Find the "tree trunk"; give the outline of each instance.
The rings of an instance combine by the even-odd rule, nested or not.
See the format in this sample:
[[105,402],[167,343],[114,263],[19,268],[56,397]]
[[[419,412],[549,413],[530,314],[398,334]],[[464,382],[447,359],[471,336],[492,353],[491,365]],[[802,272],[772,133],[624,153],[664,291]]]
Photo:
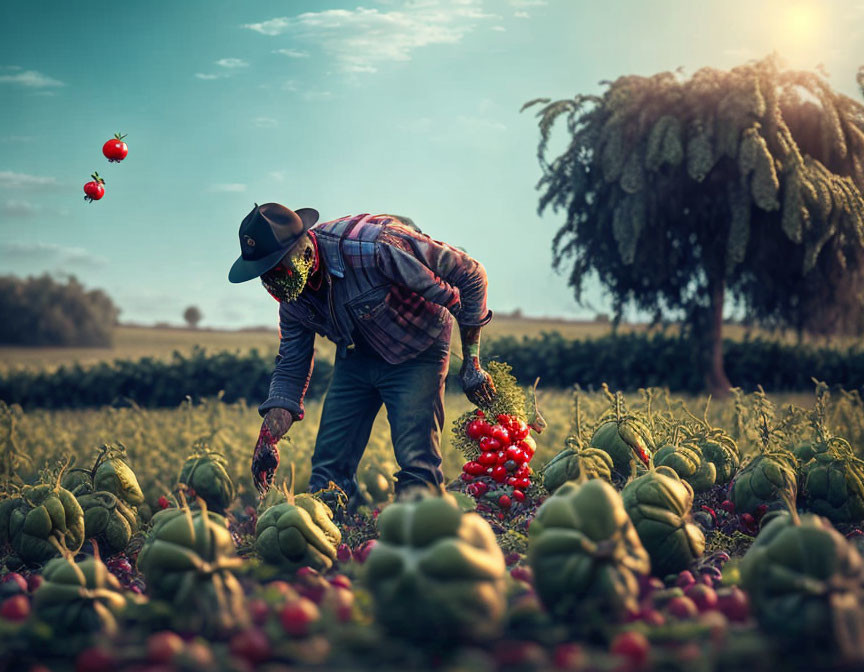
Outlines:
[[731,384],[725,373],[723,362],[722,312],[726,283],[722,280],[710,282],[708,287],[709,297],[709,307],[698,310],[695,315],[694,326],[694,334],[698,360],[703,376],[705,391],[715,399],[722,399],[728,397],[730,393]]

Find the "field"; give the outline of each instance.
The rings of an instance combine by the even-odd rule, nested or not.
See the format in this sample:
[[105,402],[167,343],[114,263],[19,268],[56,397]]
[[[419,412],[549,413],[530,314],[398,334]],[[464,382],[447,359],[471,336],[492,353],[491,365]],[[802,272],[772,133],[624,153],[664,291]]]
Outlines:
[[[10,346],[0,346],[0,369],[18,367],[51,369],[63,364],[78,362],[85,364],[107,361],[137,359],[144,356],[167,360],[175,350],[188,355],[194,347],[202,347],[209,351],[247,352],[253,348],[263,352],[275,351],[278,346],[278,336],[276,330],[261,329],[244,331],[216,330],[136,326],[118,326],[115,332],[114,348],[41,348]],[[569,339],[594,338],[608,334],[612,328],[607,323],[590,321],[571,321],[556,319],[516,318],[505,314],[496,316],[484,331],[484,337],[536,335],[545,331],[556,331]],[[792,332],[774,334],[754,328],[751,335],[793,343],[797,340]],[[318,337],[316,344],[320,357],[332,358],[336,348],[328,341]],[[724,327],[724,336],[736,340],[744,338],[746,330],[739,325],[729,325]],[[622,324],[619,328],[620,333],[646,331],[646,324]],[[832,345],[843,346],[853,343],[853,338],[837,338],[829,341]],[[453,343],[457,349],[459,341],[458,330],[454,328]],[[804,342],[823,344],[824,340],[806,337]],[[672,324],[668,332],[676,334],[678,327]]]
[[[163,508],[156,527],[143,526],[119,553],[100,545],[112,578],[96,587],[83,577],[85,591],[45,605],[55,566],[21,565],[13,536],[6,552],[7,581],[0,586],[9,597],[0,612],[0,645],[26,669],[40,661],[53,670],[72,669],[68,652],[78,652],[75,670],[148,669],[169,659],[177,670],[216,669],[243,672],[267,661],[267,670],[303,669],[549,669],[587,670],[694,669],[740,669],[762,660],[780,660],[787,669],[808,669],[827,655],[853,655],[846,648],[825,643],[834,611],[813,611],[803,623],[795,610],[784,612],[786,628],[763,616],[762,610],[788,609],[786,601],[773,602],[741,577],[739,562],[758,534],[760,517],[785,506],[778,494],[764,495],[754,513],[727,510],[727,484],[690,494],[678,492],[693,520],[660,545],[679,544],[678,533],[705,535],[705,549],[669,574],[599,588],[604,600],[594,603],[588,593],[563,611],[555,596],[576,587],[563,579],[576,568],[553,559],[543,572],[526,527],[533,519],[544,520],[543,468],[574,433],[574,396],[565,391],[541,390],[538,402],[549,427],[536,437],[535,474],[525,502],[502,510],[494,499],[472,497],[471,483],[461,481],[465,436],[452,433],[454,421],[471,408],[464,396],[449,394],[442,448],[446,478],[464,510],[476,509],[497,541],[496,550],[467,550],[445,570],[460,576],[456,594],[437,575],[417,575],[424,588],[408,600],[406,583],[393,596],[371,578],[387,556],[375,548],[377,512],[388,511],[387,501],[336,518],[337,527],[318,521],[318,536],[331,528],[340,539],[302,536],[305,556],[280,567],[261,560],[274,551],[255,542],[256,522],[268,507],[294,507],[272,495],[261,506],[250,482],[249,461],[261,421],[253,407],[211,400],[170,409],[108,408],[86,411],[2,411],[2,466],[15,469],[25,482],[56,483],[60,469],[92,465],[101,444],[121,442],[143,492],[142,519]],[[228,507],[231,534],[216,551],[192,543],[178,558],[206,552],[214,569],[183,565],[192,594],[160,586],[174,572],[165,564],[157,581],[146,549],[191,491],[178,485],[178,474],[188,455],[209,448],[221,452],[237,495]],[[814,444],[810,412],[819,408],[824,427],[860,446],[864,440],[864,415],[858,396],[835,393],[817,405],[815,395],[752,396],[707,405],[706,422],[736,438],[744,463],[760,454],[762,419],[784,430],[771,444],[774,451]],[[673,397],[653,389],[650,398],[640,393],[620,397],[625,407],[650,420],[660,444],[675,436],[675,425],[705,413],[706,398]],[[295,490],[304,490],[322,403],[309,402],[306,416],[282,443],[278,484],[296,468]],[[358,473],[388,478],[394,468],[386,417],[382,410]],[[582,435],[587,440],[611,405],[604,392],[578,394]],[[71,611],[88,614],[95,637],[62,629]],[[506,563],[508,573],[480,590],[480,567]],[[810,628],[818,634],[785,652],[797,628]],[[818,569],[795,568],[818,594]],[[594,560],[623,578],[630,571],[598,555]],[[592,527],[604,519],[603,504],[593,499]],[[864,586],[863,581],[840,589],[851,600]],[[802,512],[813,502],[803,488],[797,489]],[[288,529],[303,530],[317,518],[301,518]],[[640,610],[638,614],[613,609],[618,600]],[[839,522],[838,529],[856,539],[856,526]],[[111,591],[126,592],[125,603],[107,600]],[[839,535],[812,544],[849,544]],[[42,570],[49,582],[29,595]],[[27,590],[16,595],[17,576],[29,582]],[[405,553],[439,553],[434,545]],[[389,616],[406,606],[412,605],[395,623]],[[310,552],[314,548],[332,548],[333,556]],[[612,475],[617,489],[631,480]],[[799,590],[793,581],[783,600]],[[6,534],[0,505],[0,538]],[[444,623],[432,614],[447,613]]]

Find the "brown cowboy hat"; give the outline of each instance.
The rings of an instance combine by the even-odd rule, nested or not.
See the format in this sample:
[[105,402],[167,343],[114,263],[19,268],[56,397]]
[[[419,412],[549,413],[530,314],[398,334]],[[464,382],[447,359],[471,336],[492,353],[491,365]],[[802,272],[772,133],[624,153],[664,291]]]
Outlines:
[[317,210],[310,208],[301,208],[295,212],[278,203],[266,203],[261,205],[255,204],[254,208],[242,221],[239,230],[241,255],[234,263],[229,271],[228,280],[233,283],[242,283],[259,276],[274,267],[305,232],[317,222],[319,215]]

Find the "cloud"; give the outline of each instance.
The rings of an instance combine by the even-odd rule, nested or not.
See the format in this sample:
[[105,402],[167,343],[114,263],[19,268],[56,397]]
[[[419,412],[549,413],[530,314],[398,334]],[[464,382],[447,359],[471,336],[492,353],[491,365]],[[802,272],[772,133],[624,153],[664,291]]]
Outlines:
[[277,120],[272,118],[266,117],[257,117],[253,119],[253,123],[256,127],[268,129],[275,128],[279,125]]
[[195,73],[195,77],[202,80],[214,80],[224,78],[228,76],[227,73],[209,74],[211,73]]
[[506,32],[506,28],[504,26],[496,25],[497,26],[492,26],[491,29],[492,31],[501,32]]
[[21,218],[27,218],[33,216],[36,212],[36,207],[28,201],[12,200],[7,200],[2,207],[2,214],[8,217]]
[[510,5],[514,7],[520,8],[535,7],[546,6],[548,1],[544,0],[510,0]]
[[40,242],[28,243],[10,241],[0,243],[0,255],[16,261],[35,262],[41,261],[46,265],[54,267],[78,266],[83,267],[104,266],[108,263],[107,259],[80,247],[65,247],[57,244]]
[[268,176],[272,181],[279,182],[284,182],[286,175],[286,171],[282,170],[277,171],[269,171]]
[[318,102],[328,100],[333,97],[333,93],[329,91],[318,91],[312,90],[310,91],[306,91],[301,94],[301,98],[306,102]]
[[0,171],[0,188],[11,189],[53,188],[58,184],[56,178],[52,177],[43,177],[9,171]]
[[212,193],[237,193],[246,191],[247,185],[239,183],[222,183],[220,184],[214,184],[210,185],[209,190]]
[[61,87],[66,85],[62,82],[39,72],[31,70],[21,71],[18,66],[6,66],[4,70],[12,70],[16,74],[0,74],[0,84],[7,84],[18,85],[27,88],[33,88],[37,89],[49,87]]
[[382,64],[409,61],[415,50],[426,46],[458,43],[473,29],[476,22],[495,16],[484,12],[472,2],[428,0],[408,3],[398,10],[381,10],[373,8],[337,9],[303,13],[292,17],[278,17],[258,23],[246,24],[242,27],[268,36],[289,35],[295,39],[317,45],[334,60],[344,73],[375,73]]
[[249,63],[242,59],[236,58],[223,58],[216,61],[216,65],[224,68],[231,69],[244,68],[249,66]]
[[35,138],[34,136],[12,135],[9,135],[0,137],[0,142],[5,143],[21,143],[32,142]]
[[530,14],[528,12],[522,11],[518,11],[514,12],[514,18],[526,19],[530,18]]
[[309,58],[309,53],[305,51],[294,49],[285,49],[278,49],[273,51],[273,53],[281,54],[286,56],[290,58]]

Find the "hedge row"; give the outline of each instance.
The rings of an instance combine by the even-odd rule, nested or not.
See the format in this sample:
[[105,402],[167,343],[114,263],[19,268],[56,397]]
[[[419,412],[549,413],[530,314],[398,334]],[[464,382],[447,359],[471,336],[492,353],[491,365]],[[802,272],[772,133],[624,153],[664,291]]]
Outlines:
[[[0,400],[28,407],[76,408],[135,402],[142,406],[175,406],[189,396],[195,399],[217,395],[222,391],[227,402],[243,399],[254,405],[266,398],[274,359],[254,351],[241,355],[226,353],[209,354],[199,348],[187,357],[176,352],[169,362],[146,358],[135,361],[118,361],[83,367],[79,365],[64,366],[53,372],[12,371],[0,376]],[[557,333],[544,333],[536,337],[504,337],[484,343],[484,358],[493,358],[510,363],[517,378],[526,385],[541,377],[543,388],[568,387],[576,383],[590,389],[606,382],[614,389],[633,390],[640,387],[665,386],[674,391],[699,393],[702,379],[690,344],[675,336],[630,334],[587,340],[566,340]],[[864,388],[864,350],[856,346],[844,350],[786,345],[760,339],[724,342],[725,370],[732,384],[749,391],[761,384],[767,391],[811,390],[811,376],[848,390]],[[334,367],[326,360],[317,361],[307,396],[311,399],[324,395]],[[449,382],[454,386],[459,361],[453,357]]]

